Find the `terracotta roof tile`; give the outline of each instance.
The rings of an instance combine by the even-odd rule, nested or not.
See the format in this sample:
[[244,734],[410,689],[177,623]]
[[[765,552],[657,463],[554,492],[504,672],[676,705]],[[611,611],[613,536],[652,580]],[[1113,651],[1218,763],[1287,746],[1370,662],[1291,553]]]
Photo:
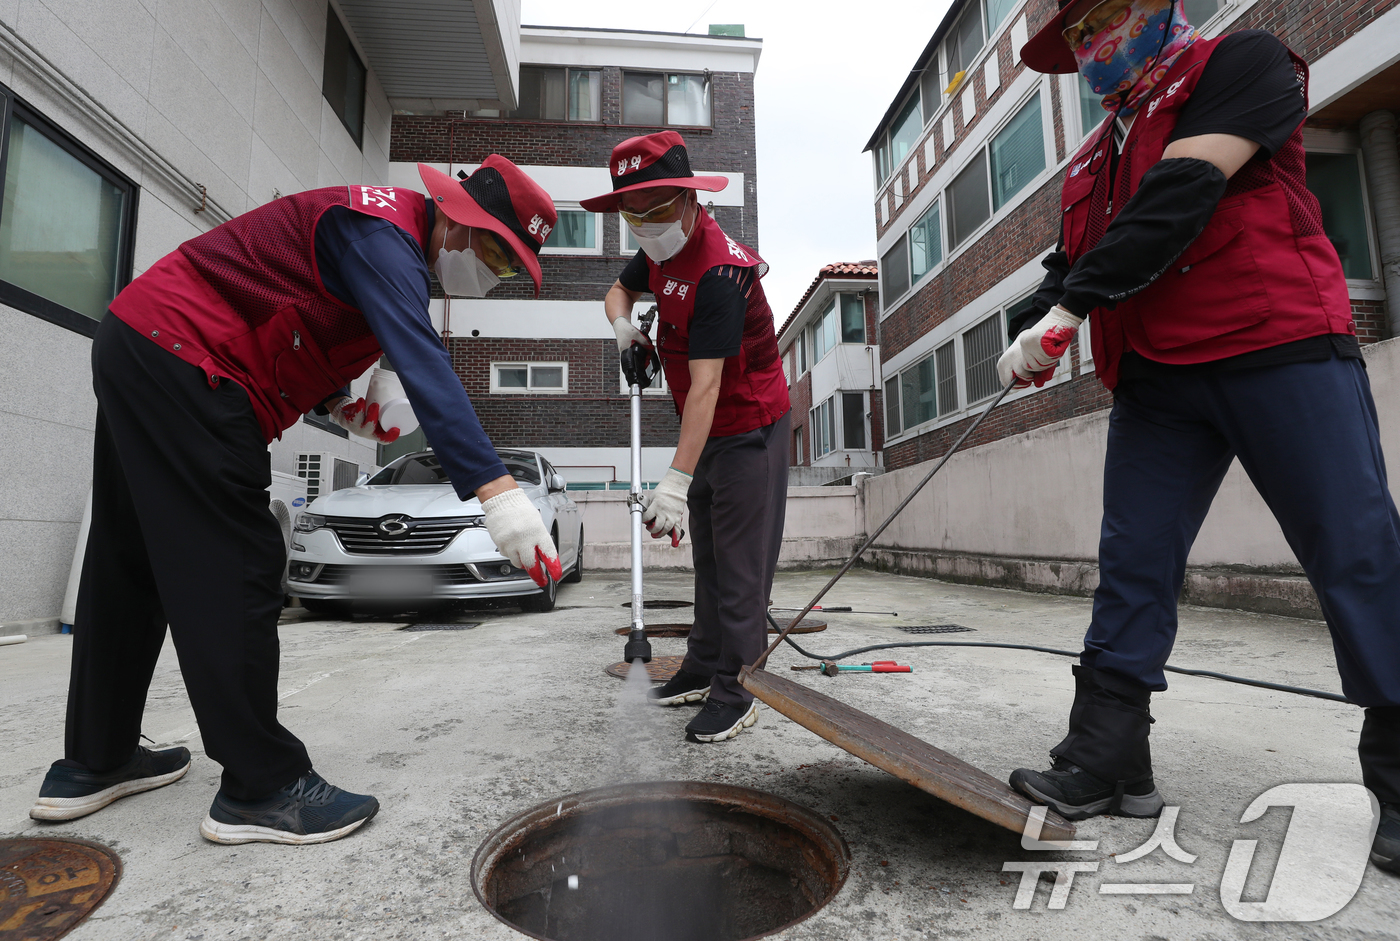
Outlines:
[[878,275],[878,266],[876,260],[863,260],[856,262],[836,262],[823,266],[816,277],[778,330],[780,345],[782,334],[815,292],[823,280],[829,278],[861,278],[876,279]]

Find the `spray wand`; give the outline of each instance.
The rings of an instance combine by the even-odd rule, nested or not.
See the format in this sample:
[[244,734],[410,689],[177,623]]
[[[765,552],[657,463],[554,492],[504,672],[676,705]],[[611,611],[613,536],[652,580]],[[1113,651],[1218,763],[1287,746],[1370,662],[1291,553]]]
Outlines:
[[[630,520],[632,595],[632,624],[624,650],[624,659],[629,663],[638,660],[646,664],[652,657],[651,645],[646,637],[644,621],[642,562],[643,503],[641,487],[641,412],[642,390],[650,386],[660,371],[660,362],[653,345],[634,342],[621,354],[621,368],[629,384],[630,402],[631,469],[628,501]],[[640,316],[638,326],[643,335],[648,337],[658,309],[654,304],[648,311]]]

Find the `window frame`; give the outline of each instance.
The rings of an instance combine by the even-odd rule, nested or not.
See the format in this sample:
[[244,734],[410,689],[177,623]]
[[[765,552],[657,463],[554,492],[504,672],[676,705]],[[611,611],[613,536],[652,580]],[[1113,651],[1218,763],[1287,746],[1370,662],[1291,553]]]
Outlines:
[[[1373,276],[1371,279],[1345,279],[1350,294],[1353,289],[1383,291],[1384,286],[1378,239],[1374,222],[1366,172],[1365,156],[1360,147],[1359,138],[1354,141],[1348,132],[1331,133],[1324,135],[1315,132],[1305,136],[1305,160],[1307,154],[1350,155],[1356,158],[1360,187],[1360,194]],[[3,172],[0,172],[0,183],[3,183]]]
[[[811,440],[810,445],[812,462],[842,449],[836,447],[836,439],[840,434],[836,402],[837,391],[832,393],[809,410],[809,426],[811,430]],[[823,444],[826,449],[818,453],[819,444]],[[820,413],[825,410],[824,418],[819,418]]]
[[[603,124],[602,66],[582,66],[524,62],[518,67],[546,70],[559,70],[564,72],[565,104],[563,118],[531,118],[518,115],[518,108],[503,113],[495,109],[486,109],[494,113],[487,113],[474,111],[468,112],[471,117],[530,123],[553,124]],[[599,89],[599,117],[592,119],[572,119],[568,117],[568,97],[569,77],[571,72],[598,72]]]
[[[335,5],[327,4],[326,42],[322,50],[323,55],[321,89],[322,99],[328,103],[360,152],[362,153],[365,133],[366,105],[369,84],[368,79],[369,69],[355,44],[349,30]],[[345,37],[348,54],[354,57],[364,75],[360,91],[360,100],[359,104],[360,120],[358,129],[353,128],[328,94],[326,84],[327,57],[329,52],[331,24],[333,20]]]
[[[116,265],[118,275],[117,294],[133,280],[134,253],[140,186],[30,104],[6,85],[0,83],[0,193],[3,189],[9,169],[9,150],[13,118],[18,117],[106,181],[124,189],[127,197],[124,201]],[[0,277],[0,303],[90,338],[94,337],[101,320],[95,319],[19,286]]]
[[583,212],[593,216],[595,244],[594,248],[566,248],[541,246],[540,253],[544,255],[585,256],[598,256],[603,254],[604,229],[603,212],[590,212],[582,208],[579,202],[558,202],[554,204],[557,212]]
[[[713,72],[707,69],[701,70],[622,68],[621,73],[619,91],[619,110],[622,126],[631,127],[651,127],[714,128],[715,110]],[[625,99],[621,92],[625,87],[626,77],[628,73],[637,74],[661,74],[663,78],[663,87],[668,84],[666,80],[671,75],[702,76],[709,88],[709,124],[681,124],[669,122],[669,105],[666,94],[662,95],[662,120],[660,124],[633,123],[628,121],[626,115],[623,111]]]
[[[569,363],[565,361],[502,360],[490,362],[490,393],[506,395],[567,395],[569,390]],[[535,387],[533,383],[534,369],[538,367],[548,368],[562,367],[562,384],[560,388],[544,387]],[[527,372],[527,387],[506,387],[499,385],[499,368],[525,368]]]
[[[843,390],[836,391],[840,398],[840,408],[837,434],[842,446],[839,450],[850,452],[862,452],[871,450],[870,445],[871,438],[869,397],[866,390]],[[861,402],[860,412],[861,416],[860,433],[865,444],[853,448],[849,443],[849,429],[847,422],[846,404],[849,397],[858,397]]]

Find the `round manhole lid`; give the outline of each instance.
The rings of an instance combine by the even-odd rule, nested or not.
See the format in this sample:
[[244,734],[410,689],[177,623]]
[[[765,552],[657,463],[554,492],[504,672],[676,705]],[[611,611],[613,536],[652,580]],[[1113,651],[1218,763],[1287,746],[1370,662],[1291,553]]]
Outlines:
[[649,782],[595,789],[553,800],[511,818],[482,842],[473,859],[470,878],[478,899],[498,920],[542,941],[608,941],[664,935],[670,941],[739,941],[771,934],[809,917],[836,896],[849,873],[850,850],[836,828],[811,810],[763,791],[711,782]]
[[114,851],[102,845],[81,840],[13,838],[0,840],[0,938],[13,938],[28,941],[52,941],[61,937],[85,919],[107,896],[121,877],[121,861]]
[[[655,656],[646,666],[650,679],[653,683],[663,683],[669,681],[680,668],[685,656],[669,655],[667,656]],[[631,665],[624,660],[604,668],[607,675],[620,679],[626,679]]]
[[[681,608],[694,607],[693,601],[656,599],[658,600],[643,600],[643,610],[677,609]],[[626,608],[631,608],[632,604],[630,601],[620,604]]]

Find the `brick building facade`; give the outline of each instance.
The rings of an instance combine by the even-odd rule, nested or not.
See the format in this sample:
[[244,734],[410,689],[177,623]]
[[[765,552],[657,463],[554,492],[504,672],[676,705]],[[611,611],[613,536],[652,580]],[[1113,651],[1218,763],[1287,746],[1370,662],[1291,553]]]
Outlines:
[[[419,161],[453,172],[472,169],[488,154],[498,153],[517,163],[551,194],[562,217],[556,235],[569,235],[568,243],[547,245],[541,257],[544,283],[538,299],[527,279],[504,283],[483,300],[434,300],[434,318],[447,340],[456,369],[494,444],[540,449],[576,487],[624,485],[629,475],[629,403],[618,368],[616,344],[601,307],[604,295],[636,251],[617,214],[584,213],[578,201],[611,189],[607,166],[613,146],[627,138],[670,128],[683,135],[695,173],[727,176],[731,183],[720,193],[700,192],[701,202],[731,237],[758,249],[753,78],[762,41],[742,37],[525,26],[521,34],[522,106],[514,112],[395,113],[391,137],[391,182],[413,187]],[[649,389],[643,404],[644,477],[650,481],[664,474],[680,430],[669,393]],[[693,93],[682,101],[676,89]],[[647,97],[659,86],[659,98]]]
[[[1019,47],[1057,10],[1055,0],[961,0],[953,4],[870,139],[876,186],[875,220],[880,260],[881,314],[876,334],[882,357],[887,467],[905,466],[941,455],[998,388],[994,362],[1006,345],[1005,325],[1036,288],[1044,274],[1039,262],[1058,242],[1059,196],[1066,161],[1102,118],[1096,101],[1078,75],[1042,76],[1019,62]],[[1305,131],[1310,183],[1322,203],[1328,231],[1344,260],[1358,334],[1364,344],[1388,337],[1385,287],[1374,218],[1381,210],[1366,198],[1369,167],[1362,158],[1357,126],[1363,112],[1400,107],[1393,98],[1400,51],[1397,0],[1265,4],[1256,0],[1186,0],[1188,17],[1208,38],[1250,27],[1271,30],[1311,63],[1310,116]],[[1012,394],[968,442],[972,446],[1109,406],[1111,398],[1094,375],[1088,340],[1089,322],[1046,387]]]

